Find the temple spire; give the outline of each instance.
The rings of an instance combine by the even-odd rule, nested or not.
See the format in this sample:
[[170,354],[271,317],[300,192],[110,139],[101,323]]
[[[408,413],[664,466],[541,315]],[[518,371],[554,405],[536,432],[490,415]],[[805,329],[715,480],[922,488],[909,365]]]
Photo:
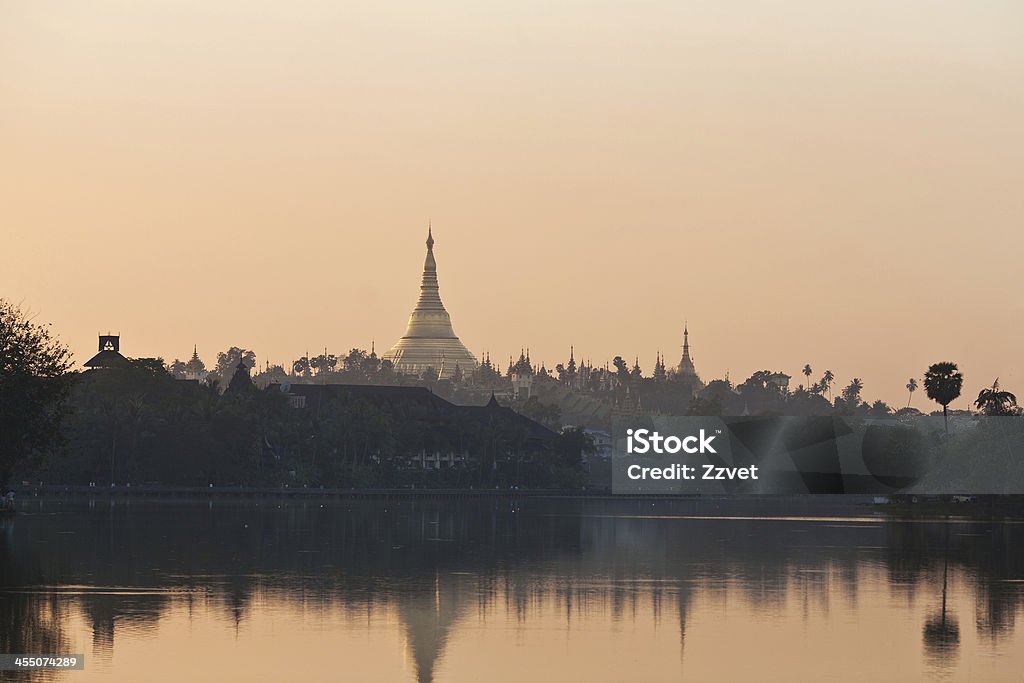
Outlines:
[[434,240],[432,236],[432,226],[428,226],[428,237],[426,241],[427,251],[425,258],[420,291],[420,296],[415,310],[444,310],[439,294],[436,263],[433,251]]
[[436,367],[438,357],[443,354],[446,362],[442,372],[447,379],[455,365],[464,368],[474,368],[477,364],[476,360],[460,341],[453,330],[449,316],[440,298],[436,263],[433,251],[435,241],[432,235],[432,223],[428,221],[428,235],[426,241],[426,251],[418,300],[409,318],[405,333],[383,357],[392,361],[399,372],[418,374],[428,367]]
[[697,384],[703,386],[696,371],[694,363],[690,353],[690,349],[688,339],[688,323],[684,322],[684,340],[681,359],[677,371],[681,377],[689,378],[696,381]]

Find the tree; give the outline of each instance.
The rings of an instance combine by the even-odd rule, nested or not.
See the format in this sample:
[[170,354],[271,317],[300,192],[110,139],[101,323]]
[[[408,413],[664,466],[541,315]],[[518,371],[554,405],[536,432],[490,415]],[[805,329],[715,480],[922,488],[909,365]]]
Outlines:
[[553,430],[557,430],[562,427],[561,420],[561,408],[556,404],[548,404],[542,403],[536,396],[532,396],[523,403],[519,410],[521,414],[534,420]]
[[620,381],[624,383],[628,380],[630,376],[627,364],[621,356],[615,356],[612,362],[614,368],[615,368]]
[[167,366],[168,373],[178,379],[184,379],[187,371],[187,364],[179,359],[176,358],[172,363]]
[[810,377],[813,371],[810,364],[806,364],[802,370],[802,374],[804,374],[806,379],[806,384],[809,389],[810,385]]
[[0,485],[5,483],[17,461],[22,457],[35,453],[58,439],[64,404],[71,386],[71,355],[69,349],[50,334],[49,325],[37,325],[19,309],[5,300],[0,299]]
[[830,402],[832,400],[831,387],[833,380],[834,382],[835,377],[831,370],[826,370],[823,375],[820,383],[824,391],[828,393]]
[[952,362],[939,362],[930,366],[924,376],[924,384],[927,396],[932,400],[942,405],[945,430],[948,435],[948,404],[960,396],[963,382],[963,375],[959,372],[956,364]]
[[772,372],[768,370],[763,370],[755,372],[736,388],[742,394],[749,394],[759,392],[767,391],[769,386],[769,382]]
[[860,395],[863,388],[863,381],[859,378],[853,378],[850,383],[843,390],[841,394],[841,398],[848,409],[852,411],[860,405],[861,401]]
[[975,402],[975,406],[987,416],[1000,416],[1019,415],[1021,410],[1017,405],[1017,399],[1013,393],[1000,389],[998,378],[997,377],[992,386],[981,390]]
[[325,353],[309,359],[309,366],[314,370],[316,375],[333,372],[337,364],[337,358],[334,354],[329,354]]
[[233,376],[239,363],[243,361],[248,366],[250,370],[255,367],[256,360],[254,352],[250,350],[246,350],[236,346],[232,346],[226,351],[218,353],[216,367],[213,373],[216,377],[220,387],[225,388]]
[[596,448],[592,437],[581,427],[571,427],[563,430],[554,440],[552,446],[557,463],[565,467],[577,470],[581,468],[583,457],[592,455],[596,453]]
[[868,415],[871,417],[885,417],[891,415],[892,413],[890,406],[881,400],[875,400],[868,410]]
[[910,378],[907,383],[906,387],[909,393],[907,407],[909,407],[912,400],[912,395],[918,389],[918,384],[915,378]]
[[719,416],[723,414],[723,409],[720,398],[716,395],[705,396],[699,396],[693,399],[689,405],[687,411],[687,415],[694,416]]
[[345,357],[341,359],[342,366],[345,372],[350,374],[364,377],[367,376],[367,364],[370,357],[365,350],[357,348],[352,348]]

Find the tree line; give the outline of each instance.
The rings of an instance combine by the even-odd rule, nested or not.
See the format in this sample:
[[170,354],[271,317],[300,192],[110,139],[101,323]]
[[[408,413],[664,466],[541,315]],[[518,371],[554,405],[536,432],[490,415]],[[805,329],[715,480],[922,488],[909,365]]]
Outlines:
[[[44,327],[34,324],[16,307],[3,303],[0,312],[0,484],[11,479],[66,484],[131,484],[364,487],[416,486],[577,488],[583,484],[582,457],[593,448],[582,430],[566,430],[539,444],[531,442],[522,424],[501,411],[477,420],[455,410],[436,410],[410,402],[396,406],[354,396],[330,396],[316,410],[295,408],[284,393],[273,388],[259,389],[247,377],[252,355],[237,346],[217,358],[221,378],[233,364],[236,373],[225,384],[216,375],[205,381],[181,381],[158,359],[130,359],[121,367],[72,373],[69,351]],[[433,469],[422,465],[440,453],[451,465]]]
[[[366,485],[407,483],[433,476],[437,484],[482,485],[524,483],[546,477],[573,485],[580,481],[580,454],[591,447],[581,431],[563,433],[547,462],[510,459],[507,455],[521,450],[521,436],[514,431],[484,433],[471,425],[385,414],[373,405],[348,402],[314,414],[292,409],[281,392],[255,391],[227,396],[225,390],[239,365],[254,370],[258,388],[291,381],[326,383],[424,386],[457,403],[474,404],[489,391],[505,392],[507,404],[556,431],[577,417],[538,397],[544,387],[561,387],[572,393],[592,395],[623,412],[704,415],[818,415],[907,416],[921,413],[909,405],[919,385],[948,418],[948,406],[962,394],[963,376],[955,362],[929,365],[919,384],[915,377],[907,381],[908,405],[895,409],[882,401],[865,402],[859,377],[836,391],[834,372],[826,369],[814,383],[809,363],[801,370],[807,382],[790,391],[784,374],[762,369],[736,385],[727,378],[704,382],[667,369],[660,356],[651,375],[645,376],[636,360],[631,366],[619,355],[603,368],[576,362],[574,355],[551,371],[533,364],[525,351],[502,372],[486,353],[479,365],[443,379],[430,368],[416,375],[400,374],[388,360],[356,347],[340,358],[325,353],[296,359],[289,368],[267,365],[258,370],[254,352],[236,345],[218,354],[214,367],[208,370],[196,352],[189,362],[136,359],[120,372],[72,372],[71,354],[47,326],[36,324],[14,305],[0,299],[0,483],[7,480],[18,461],[21,473],[49,472],[63,481],[133,481],[269,483],[291,482],[300,485]],[[480,455],[441,475],[404,474],[409,456],[432,449],[462,450]],[[980,392],[972,405],[983,415],[1020,416],[1016,396],[996,381]],[[527,378],[537,390],[529,398],[513,396],[512,378]]]

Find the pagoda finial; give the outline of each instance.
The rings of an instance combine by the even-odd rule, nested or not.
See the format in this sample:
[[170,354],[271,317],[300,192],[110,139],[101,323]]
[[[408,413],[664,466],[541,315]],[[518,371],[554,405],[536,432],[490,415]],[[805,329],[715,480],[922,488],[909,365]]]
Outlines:
[[432,222],[428,220],[428,237],[426,243],[428,249],[432,249],[434,242],[432,235]]

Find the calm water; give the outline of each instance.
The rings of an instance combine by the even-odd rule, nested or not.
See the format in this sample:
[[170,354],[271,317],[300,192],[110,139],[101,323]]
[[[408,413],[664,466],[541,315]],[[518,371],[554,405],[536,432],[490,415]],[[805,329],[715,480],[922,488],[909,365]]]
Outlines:
[[305,504],[98,502],[86,503],[29,502],[17,518],[0,522],[0,652],[85,653],[86,670],[37,676],[39,680],[76,681],[582,681],[768,681],[877,680],[1021,681],[1024,676],[1024,525],[1011,523],[886,521],[865,508],[769,503],[722,504],[677,502],[525,500],[506,502]]

